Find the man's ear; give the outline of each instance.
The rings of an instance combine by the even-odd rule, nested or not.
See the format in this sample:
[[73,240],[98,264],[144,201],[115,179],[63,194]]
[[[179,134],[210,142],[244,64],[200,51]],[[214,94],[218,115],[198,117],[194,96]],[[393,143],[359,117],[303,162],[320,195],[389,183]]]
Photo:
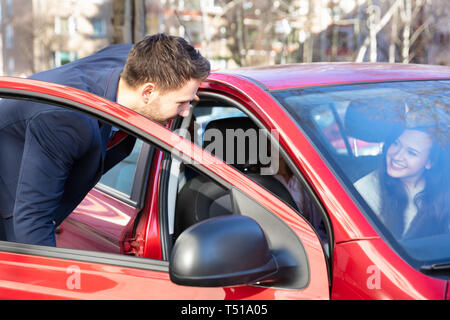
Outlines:
[[155,96],[154,91],[155,93],[155,84],[151,82],[147,82],[142,85],[140,90],[141,96],[145,104],[147,104],[153,100]]

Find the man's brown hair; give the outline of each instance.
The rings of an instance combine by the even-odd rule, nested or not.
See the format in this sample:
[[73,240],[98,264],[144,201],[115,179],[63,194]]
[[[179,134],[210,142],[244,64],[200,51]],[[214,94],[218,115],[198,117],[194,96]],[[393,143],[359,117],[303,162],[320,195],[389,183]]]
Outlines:
[[210,74],[210,64],[208,60],[201,55],[199,51],[182,38],[161,33],[147,36],[135,44],[129,53],[121,76],[129,86],[134,88],[146,82],[154,82],[159,91],[169,91],[181,88],[185,83],[191,79],[203,81]]

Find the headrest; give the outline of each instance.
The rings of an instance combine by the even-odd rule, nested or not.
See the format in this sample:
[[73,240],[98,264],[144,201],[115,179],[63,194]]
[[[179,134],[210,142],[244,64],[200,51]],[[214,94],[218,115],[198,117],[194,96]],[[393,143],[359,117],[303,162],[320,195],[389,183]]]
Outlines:
[[[259,140],[261,139],[259,129],[249,117],[235,117],[210,121],[205,129],[203,140],[203,148],[220,159],[229,164],[242,171],[246,171],[247,169],[256,165],[260,166],[260,144]],[[268,151],[264,150],[267,155]]]
[[450,140],[450,136],[448,132],[449,115],[447,106],[442,103],[438,103],[427,105],[422,101],[403,101],[389,104],[389,101],[381,97],[377,100],[373,99],[356,102],[352,101],[348,107],[345,115],[344,124],[346,134],[352,137],[369,142],[381,142],[386,141],[388,137],[405,129],[416,129],[428,132],[438,144],[445,148],[448,144]]
[[381,142],[385,141],[395,127],[400,125],[401,123],[392,121],[403,118],[398,116],[398,110],[385,108],[382,109],[378,108],[378,104],[375,102],[372,104],[368,101],[362,104],[351,102],[346,111],[344,122],[344,127],[347,135],[357,139],[369,142]]

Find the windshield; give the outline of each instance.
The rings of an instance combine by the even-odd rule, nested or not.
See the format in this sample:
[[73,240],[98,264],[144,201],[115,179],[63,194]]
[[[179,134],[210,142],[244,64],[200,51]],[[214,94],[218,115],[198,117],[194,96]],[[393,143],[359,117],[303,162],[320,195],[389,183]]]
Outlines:
[[407,260],[418,265],[450,261],[450,159],[449,155],[450,81],[410,81],[366,84],[287,90],[271,93],[286,108],[340,178],[359,204],[363,212],[391,245],[407,256]]

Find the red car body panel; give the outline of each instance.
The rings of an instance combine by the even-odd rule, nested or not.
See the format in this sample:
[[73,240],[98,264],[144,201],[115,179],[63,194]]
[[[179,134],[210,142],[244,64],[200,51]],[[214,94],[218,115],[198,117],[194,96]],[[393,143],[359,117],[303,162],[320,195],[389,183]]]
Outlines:
[[290,88],[357,83],[366,82],[411,80],[432,79],[449,79],[449,67],[429,65],[406,64],[370,63],[312,63],[310,64],[282,65],[256,68],[242,68],[238,70],[229,72],[234,76],[238,74],[257,81],[269,90],[280,90]]
[[450,288],[450,283],[448,280],[447,282],[446,291],[444,292],[448,293],[446,295],[446,300],[450,300],[450,291],[448,290],[450,290],[449,286]]
[[115,253],[119,254],[123,252],[122,247],[126,232],[131,232],[134,222],[139,210],[96,189],[93,189],[82,202],[60,226],[60,230],[56,237],[58,247],[89,250],[103,252]]
[[151,186],[148,188],[147,205],[144,209],[143,214],[143,218],[137,228],[137,239],[142,246],[142,256],[147,258],[158,259],[162,259],[162,252],[159,227],[159,180],[158,178],[161,172],[163,153],[164,152],[158,151],[155,157],[154,165],[153,165],[150,176],[153,177]]
[[[310,289],[302,291],[293,290],[271,289],[253,286],[245,286],[218,288],[183,287],[172,283],[167,272],[160,272],[121,267],[110,265],[106,267],[102,264],[98,264],[34,256],[6,253],[0,252],[0,269],[1,273],[0,294],[1,299],[79,299],[93,300],[114,299],[131,299],[135,300],[150,299],[162,300],[167,299],[183,299],[190,300],[194,299],[207,300],[239,299],[256,300],[295,299],[325,299],[321,293],[312,294],[301,294],[314,292]],[[71,288],[71,274],[67,271],[78,269],[82,272],[79,288]],[[36,284],[36,273],[39,273],[44,280]]]
[[[88,299],[318,299],[443,299],[450,297],[447,281],[427,276],[412,268],[384,241],[367,220],[348,193],[293,120],[273,98],[270,91],[288,88],[365,82],[427,79],[450,79],[450,68],[431,66],[376,64],[344,64],[318,64],[246,69],[214,73],[200,86],[200,92],[215,92],[241,103],[269,129],[277,130],[281,145],[307,180],[329,215],[333,230],[331,277],[331,297],[325,256],[317,236],[309,224],[292,209],[258,185],[202,150],[157,124],[105,99],[68,87],[21,79],[0,79],[0,88],[45,94],[74,101],[115,117],[165,142],[171,150],[177,150],[188,158],[205,165],[212,173],[221,177],[274,213],[292,229],[304,245],[310,267],[310,283],[304,290],[288,290],[250,286],[241,286],[225,288],[206,288],[184,287],[171,283],[167,271],[169,263],[159,262],[163,271],[74,260],[0,251],[0,297],[26,299],[57,299],[61,298]],[[163,155],[159,150],[154,156],[147,193],[147,202],[139,216],[136,237],[132,239],[126,237],[136,218],[139,211],[97,190],[93,191],[62,226],[62,234],[70,232],[81,241],[96,242],[94,251],[132,253],[141,257],[162,260],[162,250],[159,220],[159,186]],[[80,269],[83,279],[79,289],[68,289],[68,271],[72,265]],[[77,223],[91,225],[83,235],[76,231]],[[102,230],[101,241],[92,230]],[[46,276],[36,281],[36,273]]]
[[438,300],[445,299],[445,293],[446,281],[427,276],[415,270],[405,262],[380,239],[353,241],[336,245],[333,264],[333,282],[332,299],[394,299],[399,300],[420,299],[427,299]]

